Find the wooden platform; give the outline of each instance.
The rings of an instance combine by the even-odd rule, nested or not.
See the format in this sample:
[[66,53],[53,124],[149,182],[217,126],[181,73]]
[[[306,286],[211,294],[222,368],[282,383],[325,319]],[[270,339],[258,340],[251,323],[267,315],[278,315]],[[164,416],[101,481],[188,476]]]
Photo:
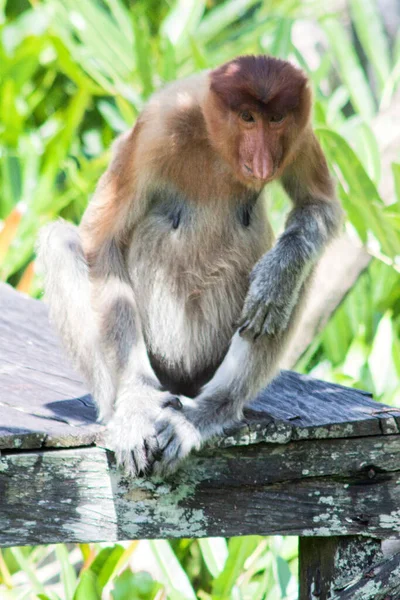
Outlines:
[[95,423],[95,410],[87,390],[67,360],[48,321],[45,304],[24,297],[5,285],[0,285],[0,545],[9,545],[145,538],[199,537],[216,535],[281,534],[307,536],[364,536],[378,540],[400,534],[400,411],[377,403],[367,393],[327,383],[286,371],[255,400],[241,428],[214,442],[187,461],[180,471],[167,480],[154,478],[129,480],[115,466],[112,453],[94,445],[102,427]]

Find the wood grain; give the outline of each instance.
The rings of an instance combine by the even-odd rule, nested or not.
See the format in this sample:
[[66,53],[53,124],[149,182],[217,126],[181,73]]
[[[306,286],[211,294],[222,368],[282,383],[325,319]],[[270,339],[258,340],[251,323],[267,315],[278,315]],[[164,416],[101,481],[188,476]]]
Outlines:
[[118,539],[167,538],[248,535],[295,535],[306,536],[360,535],[381,539],[400,534],[400,435],[379,438],[369,437],[346,440],[337,439],[297,441],[286,444],[258,444],[220,449],[206,449],[190,458],[175,475],[167,479],[153,477],[134,479],[125,477],[115,466],[112,453],[98,448],[83,448],[2,453],[0,464],[0,545],[30,544],[64,542],[114,541]]
[[[374,565],[383,560],[383,555],[380,541],[373,539],[356,536],[333,536],[329,538],[318,537],[310,538],[299,538],[299,573],[300,593],[299,600],[332,600],[339,597],[336,593],[353,584],[366,572],[370,571]],[[365,596],[362,600],[376,600],[376,596]]]

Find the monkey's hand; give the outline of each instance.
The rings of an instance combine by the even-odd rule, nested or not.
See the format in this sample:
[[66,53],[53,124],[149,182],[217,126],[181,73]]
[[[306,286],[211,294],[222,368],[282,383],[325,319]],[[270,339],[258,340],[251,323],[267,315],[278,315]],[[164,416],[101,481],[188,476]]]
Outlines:
[[275,247],[262,257],[255,266],[250,276],[250,284],[239,324],[239,334],[250,339],[255,339],[263,334],[272,336],[277,335],[286,329],[298,298],[301,285],[304,279],[302,270],[299,270],[298,265],[290,264]]
[[205,438],[200,428],[196,425],[195,412],[195,401],[191,399],[181,397],[182,402],[176,405],[164,409],[159,415],[156,425],[157,438],[159,449],[159,455],[153,466],[153,472],[157,474],[166,474],[175,471],[183,459],[187,457],[192,450],[198,450],[202,442]]
[[153,471],[158,474],[165,474],[175,471],[183,459],[187,457],[192,450],[199,450],[202,444],[211,438],[226,432],[236,425],[239,421],[235,411],[231,411],[228,406],[232,404],[229,398],[229,391],[219,389],[218,393],[214,393],[205,386],[202,392],[194,399],[181,396],[179,402],[172,404],[160,413],[156,423],[157,437],[160,455],[154,464]]
[[118,466],[122,467],[126,474],[134,477],[146,474],[150,471],[155,460],[159,458],[161,453],[157,437],[156,426],[157,419],[162,412],[166,418],[168,406],[180,401],[168,392],[162,392],[152,389],[146,392],[141,389],[135,390],[134,387],[128,398],[118,398],[116,411],[97,444],[114,452]]

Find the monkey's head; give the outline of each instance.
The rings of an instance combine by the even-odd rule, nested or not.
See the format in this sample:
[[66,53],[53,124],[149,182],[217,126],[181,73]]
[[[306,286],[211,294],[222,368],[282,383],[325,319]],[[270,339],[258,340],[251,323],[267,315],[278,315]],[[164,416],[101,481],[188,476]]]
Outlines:
[[306,77],[304,73],[286,61],[261,55],[262,56],[241,56],[210,72],[210,89],[204,110],[209,136],[212,143],[232,168],[237,178],[249,186],[260,187],[267,182],[280,176],[296,146],[296,142],[309,121],[311,105],[311,96]]

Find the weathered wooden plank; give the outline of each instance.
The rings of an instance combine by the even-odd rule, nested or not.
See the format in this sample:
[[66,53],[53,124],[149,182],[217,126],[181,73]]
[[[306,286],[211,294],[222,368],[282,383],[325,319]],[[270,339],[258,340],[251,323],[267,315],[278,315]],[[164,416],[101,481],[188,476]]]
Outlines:
[[[0,284],[0,448],[70,447],[94,443],[101,428],[95,422],[95,409],[86,388],[69,363],[48,321],[46,308],[43,303],[23,296],[8,286]],[[248,444],[264,441],[287,443],[291,439],[363,436],[397,432],[396,414],[400,420],[400,411],[377,404],[366,393],[331,384],[290,372],[284,371],[253,403],[254,413],[240,434],[217,440],[216,445]],[[383,409],[391,412],[379,412]]]
[[119,539],[198,537],[217,535],[282,534],[309,536],[357,535],[385,538],[400,533],[400,435],[377,438],[369,437],[344,440],[319,440],[291,442],[285,446],[278,444],[264,444],[218,449],[207,449],[194,456],[173,476],[165,480],[158,478],[129,479],[115,468],[113,456],[102,449],[92,448],[4,453],[0,458],[0,545],[50,543],[62,541],[111,541]]
[[46,447],[73,447],[94,444],[100,427],[95,423],[88,424],[84,427],[72,425],[58,416],[56,419],[26,412],[15,407],[0,405],[0,449],[26,449]]
[[[335,536],[327,538],[321,537],[308,538],[300,537],[299,542],[299,600],[332,600],[337,597],[336,592],[350,585],[364,573],[370,571],[372,567],[384,558],[379,540],[357,536]],[[364,596],[362,600],[376,600],[375,596]]]
[[400,597],[400,554],[395,554],[394,556],[378,564],[367,570],[354,582],[346,587],[343,591],[335,590],[332,596],[332,600],[398,600]]

